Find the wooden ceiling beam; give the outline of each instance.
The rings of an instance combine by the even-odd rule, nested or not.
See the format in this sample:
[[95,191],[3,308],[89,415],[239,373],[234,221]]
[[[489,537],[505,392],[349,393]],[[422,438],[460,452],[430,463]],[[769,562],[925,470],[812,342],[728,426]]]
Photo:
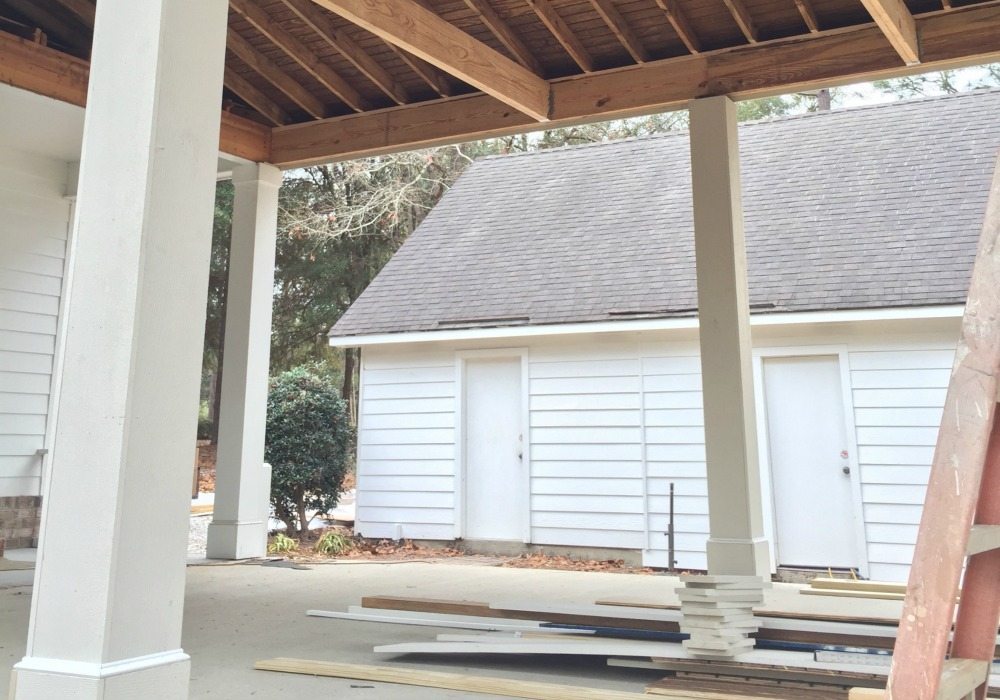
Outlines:
[[583,71],[589,73],[595,70],[594,62],[589,52],[548,0],[526,0],[554,37]]
[[797,8],[808,30],[812,33],[816,33],[820,31],[819,23],[810,0],[794,0]]
[[861,0],[864,5],[889,42],[908,66],[920,63],[920,49],[918,35],[915,20],[902,0]]
[[544,70],[538,61],[522,41],[510,27],[508,23],[500,17],[487,0],[465,0],[466,5],[477,14],[482,22],[507,49],[520,64],[537,75],[544,75]]
[[57,3],[69,11],[76,17],[87,27],[92,29],[94,27],[96,7],[94,3],[90,0],[56,0]]
[[[46,97],[81,107],[86,105],[89,63],[84,60],[5,32],[0,32],[0,82]],[[271,129],[264,125],[223,111],[221,115],[220,150],[225,153],[257,162],[270,162]]]
[[522,66],[469,35],[412,0],[312,0],[322,7],[356,24],[479,89],[539,121],[547,121],[550,104],[549,84]]
[[643,63],[649,61],[650,57],[641,40],[615,6],[612,0],[591,0],[591,4],[607,25],[637,63]]
[[[922,42],[924,63],[920,66],[905,66],[876,26],[868,25],[714,51],[553,81],[552,128],[684,108],[690,99],[715,95],[730,95],[738,99],[750,99],[857,82],[1000,61],[1000,1],[987,3],[933,13],[915,18]],[[371,114],[336,118],[308,124],[279,127],[273,130],[272,158],[285,168],[526,132],[538,125],[486,95],[472,95],[455,99],[383,110]]]
[[235,55],[314,118],[321,119],[328,116],[325,105],[307,89],[289,75],[266,56],[260,52],[241,35],[230,27],[228,34],[227,47]]
[[224,74],[224,86],[242,99],[251,107],[273,124],[277,126],[285,124],[289,121],[288,114],[278,105],[255,86],[233,69],[226,67]]
[[372,107],[366,99],[339,74],[328,65],[252,0],[230,0],[231,7],[249,21],[254,27],[299,64],[330,91],[355,111],[366,111]]
[[723,0],[741,31],[749,43],[753,44],[759,42],[759,33],[754,21],[747,8],[741,0]]
[[690,53],[695,54],[701,52],[701,43],[691,26],[685,14],[678,4],[677,0],[656,0],[657,5],[665,12],[667,18],[673,29]]
[[322,10],[311,0],[283,0],[284,4],[328,44],[349,61],[364,75],[391,99],[401,105],[411,101],[404,87],[400,84],[344,31],[334,25],[327,13]]
[[403,50],[389,42],[384,42],[397,56],[403,62],[438,94],[442,97],[454,96],[455,91],[446,74],[435,66]]

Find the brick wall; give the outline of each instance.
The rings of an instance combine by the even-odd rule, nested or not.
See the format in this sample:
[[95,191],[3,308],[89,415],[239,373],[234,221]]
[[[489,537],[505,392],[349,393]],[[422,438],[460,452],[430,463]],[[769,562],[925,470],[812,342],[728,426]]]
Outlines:
[[0,553],[4,548],[13,549],[31,547],[37,547],[40,524],[41,496],[20,496],[18,497],[0,497],[0,543]]

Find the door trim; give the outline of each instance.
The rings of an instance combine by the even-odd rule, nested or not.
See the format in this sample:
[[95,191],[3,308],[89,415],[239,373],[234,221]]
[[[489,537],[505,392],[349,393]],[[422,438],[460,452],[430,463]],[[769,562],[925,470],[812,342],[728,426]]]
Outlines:
[[848,345],[815,345],[755,348],[752,354],[755,404],[762,493],[764,524],[769,543],[773,571],[777,569],[776,512],[766,410],[764,376],[764,360],[769,358],[794,357],[832,356],[838,359],[845,434],[849,452],[848,463],[851,470],[852,519],[855,551],[857,556],[859,574],[866,579],[870,575],[862,492],[861,474],[858,459],[858,443],[856,431]]
[[531,542],[531,473],[529,405],[530,396],[529,375],[529,349],[524,346],[455,351],[455,396],[456,400],[455,415],[455,512],[454,535],[456,539],[464,539],[467,529],[466,489],[467,476],[465,428],[466,410],[467,361],[479,359],[519,359],[521,368],[520,381],[520,396],[521,412],[520,421],[522,440],[521,479],[522,511],[520,515],[522,542],[526,544]]

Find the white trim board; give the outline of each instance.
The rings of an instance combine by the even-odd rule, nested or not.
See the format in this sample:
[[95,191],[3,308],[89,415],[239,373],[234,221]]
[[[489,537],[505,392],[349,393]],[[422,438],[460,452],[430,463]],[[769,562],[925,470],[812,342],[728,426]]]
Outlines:
[[[662,330],[697,329],[699,320],[695,317],[605,321],[581,323],[552,324],[489,328],[479,328],[374,334],[353,336],[331,336],[328,341],[332,347],[360,347],[380,345],[467,340],[504,339],[597,333]],[[964,304],[918,307],[756,314],[751,316],[751,327],[785,326],[800,324],[820,324],[880,321],[960,318],[964,312]]]

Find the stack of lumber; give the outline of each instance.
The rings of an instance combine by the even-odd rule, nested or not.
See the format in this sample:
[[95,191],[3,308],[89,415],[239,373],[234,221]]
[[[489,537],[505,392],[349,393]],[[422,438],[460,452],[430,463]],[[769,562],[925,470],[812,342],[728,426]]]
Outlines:
[[683,586],[676,591],[681,603],[680,630],[690,636],[683,643],[684,648],[694,656],[706,658],[731,658],[754,647],[754,641],[749,635],[756,633],[759,627],[753,613],[753,606],[763,603],[762,581],[753,577],[716,575],[703,576],[683,574],[680,578]]

